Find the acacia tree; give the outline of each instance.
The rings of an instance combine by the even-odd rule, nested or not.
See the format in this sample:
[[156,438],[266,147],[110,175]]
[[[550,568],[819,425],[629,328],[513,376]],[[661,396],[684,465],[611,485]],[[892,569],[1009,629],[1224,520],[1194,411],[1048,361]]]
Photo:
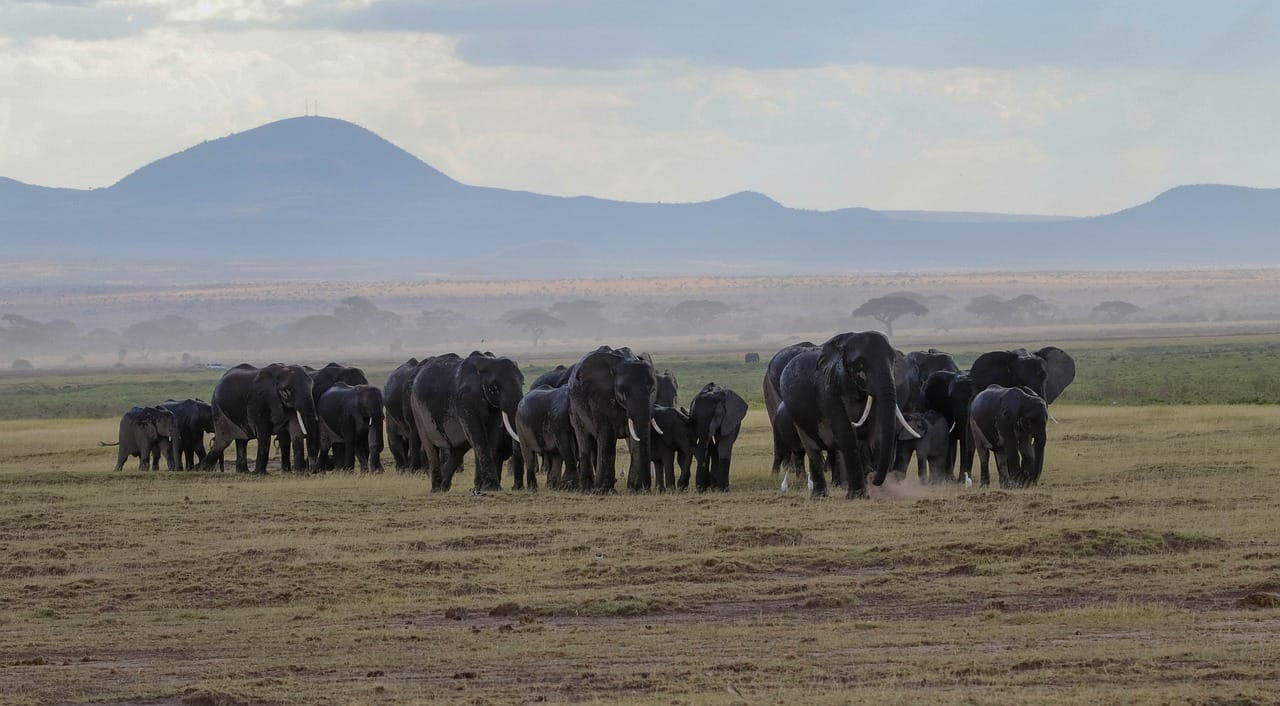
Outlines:
[[1137,312],[1142,310],[1141,307],[1128,302],[1117,300],[1110,300],[1102,302],[1093,308],[1092,313],[1105,316],[1114,321],[1119,321]]
[[699,299],[682,301],[667,311],[666,316],[670,319],[687,325],[692,328],[696,329],[717,319],[730,311],[730,306],[726,303],[714,300]]
[[853,318],[866,317],[874,318],[885,326],[886,333],[890,338],[893,334],[893,321],[905,315],[911,315],[922,316],[928,314],[928,309],[913,298],[902,296],[885,296],[868,300],[852,312]]
[[505,323],[522,328],[530,334],[534,348],[548,329],[565,327],[564,321],[540,309],[519,309],[505,312],[500,319]]

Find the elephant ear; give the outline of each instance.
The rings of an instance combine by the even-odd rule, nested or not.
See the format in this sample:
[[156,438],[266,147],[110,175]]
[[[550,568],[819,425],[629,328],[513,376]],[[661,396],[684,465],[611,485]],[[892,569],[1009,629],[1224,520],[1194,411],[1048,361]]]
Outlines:
[[896,395],[901,404],[910,398],[910,382],[908,379],[909,368],[907,356],[900,350],[894,348],[893,351],[894,356],[893,361],[893,372],[896,390]]
[[748,406],[744,399],[739,395],[731,390],[724,390],[724,399],[725,413],[722,422],[722,428],[739,428],[747,415]]
[[1074,360],[1069,354],[1059,348],[1053,346],[1049,346],[1036,351],[1035,355],[1045,360],[1046,374],[1046,403],[1053,403],[1073,381],[1076,373],[1076,368]]

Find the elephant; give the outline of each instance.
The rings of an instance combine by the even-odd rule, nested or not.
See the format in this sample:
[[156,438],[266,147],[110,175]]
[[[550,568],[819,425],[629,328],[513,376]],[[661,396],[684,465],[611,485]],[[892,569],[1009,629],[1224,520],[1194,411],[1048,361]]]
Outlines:
[[616,484],[615,460],[617,439],[626,436],[632,462],[626,485],[631,490],[648,490],[652,485],[650,462],[650,436],[657,381],[652,361],[647,354],[636,355],[627,347],[615,349],[604,346],[586,355],[575,364],[568,384],[571,416],[579,458],[580,489],[611,492]]
[[974,362],[969,372],[977,390],[982,391],[993,384],[1009,387],[1028,387],[1048,404],[1053,403],[1074,380],[1076,370],[1073,358],[1058,347],[1048,346],[1032,353],[1022,349],[1007,351],[991,351],[980,356]]
[[[712,382],[705,385],[694,398],[690,406],[689,415],[693,422],[697,447],[697,471],[696,484],[699,491],[712,489],[726,492],[729,488],[729,476],[733,447],[739,435],[748,407],[744,399],[733,390],[721,387]],[[683,489],[688,485],[688,474],[687,469],[681,476],[679,486]]]
[[173,457],[168,451],[179,444],[177,425],[172,412],[161,407],[150,406],[146,407],[133,407],[122,415],[119,426],[118,439],[114,444],[99,442],[104,446],[118,446],[117,462],[114,471],[120,471],[130,456],[139,456],[139,470],[158,470],[158,460],[154,467],[151,459],[162,456],[168,459],[168,470],[174,470]]
[[971,404],[970,423],[981,465],[981,486],[989,485],[989,453],[995,453],[1001,487],[1024,487],[1038,484],[1043,469],[1048,413],[1047,403],[1032,388],[992,385],[977,394]]
[[215,387],[212,399],[214,426],[214,442],[201,467],[209,470],[234,440],[237,448],[236,471],[247,472],[247,444],[250,439],[257,439],[257,455],[253,473],[266,474],[272,435],[288,436],[280,445],[281,470],[291,470],[289,438],[304,438],[308,458],[298,458],[299,466],[304,468],[309,460],[314,467],[318,446],[318,423],[312,389],[312,380],[302,366],[274,363],[260,369],[248,364],[238,365],[226,371]]
[[534,380],[530,389],[536,389],[545,386],[553,388],[558,388],[567,385],[571,369],[563,365],[558,365],[554,368],[544,373]]
[[[965,481],[971,477],[974,451],[972,435],[969,428],[969,408],[977,390],[968,372],[936,371],[925,380],[922,389],[922,395],[926,412],[934,412],[943,416],[947,423],[948,437],[948,449],[945,464],[945,475],[950,478],[959,458],[959,480]],[[935,475],[931,465],[931,478]]]
[[653,467],[653,481],[660,491],[677,489],[676,466],[680,467],[680,478],[684,482],[682,488],[687,487],[691,472],[691,466],[697,447],[695,431],[688,411],[680,408],[656,405],[652,412],[652,423],[655,429],[662,432],[650,436],[650,451]]
[[927,409],[923,394],[924,383],[932,373],[942,371],[959,373],[960,369],[951,355],[936,349],[931,348],[925,351],[915,351],[905,355],[906,371],[906,400],[899,400],[904,412],[922,412]]
[[678,383],[676,377],[669,370],[656,375],[656,390],[655,401],[658,406],[677,407]]
[[[308,372],[312,379],[313,389],[313,399],[318,406],[320,398],[334,385],[340,382],[350,386],[365,385],[370,384],[361,368],[347,366],[334,362],[330,362],[320,369],[314,371],[308,368]],[[317,462],[318,469],[333,467],[328,458],[328,450],[320,452]],[[345,453],[340,439],[333,449],[334,454]],[[295,457],[300,455],[300,440],[295,440]]]
[[744,364],[756,364],[760,363],[760,357],[758,352],[749,352],[744,355]]
[[577,452],[570,417],[569,391],[567,386],[554,387],[543,385],[532,390],[521,399],[517,407],[515,422],[520,452],[530,488],[536,488],[536,471],[540,457],[546,475],[548,485],[553,488],[576,487],[578,483]]
[[322,456],[329,448],[334,450],[334,466],[341,469],[352,469],[358,460],[361,471],[382,472],[380,455],[383,447],[384,408],[382,392],[376,387],[368,384],[352,385],[340,381],[331,384],[316,404],[320,436],[318,454]]
[[157,406],[168,410],[173,414],[177,428],[176,438],[172,448],[173,457],[170,461],[173,467],[179,470],[194,470],[205,457],[204,434],[214,432],[212,405],[197,398],[178,401],[170,399]]
[[945,479],[949,480],[951,476],[950,466],[946,465],[948,460],[950,447],[949,424],[944,416],[935,411],[903,413],[908,425],[914,430],[915,434],[909,434],[904,430],[900,430],[898,438],[896,456],[896,470],[905,472],[913,454],[915,454],[918,474],[921,483],[937,483]]
[[[767,366],[763,384],[764,401],[769,420],[775,431],[774,462],[772,472],[777,475],[788,450],[778,447],[778,440],[790,438],[792,430],[784,427],[780,434],[777,412],[781,404],[780,381],[783,370],[789,362],[801,353],[817,349],[816,344],[806,341],[782,348],[771,358]],[[798,441],[798,435],[794,438]]]
[[411,358],[396,368],[389,376],[383,388],[383,397],[385,408],[386,444],[392,455],[397,470],[402,471],[421,469],[420,460],[411,457],[411,440],[416,438],[416,429],[413,422],[410,402],[412,382],[422,362],[415,358]]
[[452,353],[434,357],[420,364],[412,381],[410,403],[416,433],[411,440],[411,456],[424,455],[431,474],[432,493],[450,490],[453,476],[460,467],[465,453],[472,449],[475,457],[475,477],[473,493],[500,488],[500,466],[497,457],[503,433],[519,442],[512,423],[524,388],[524,377],[516,363],[508,358],[474,351],[465,358]]
[[881,485],[893,465],[898,427],[908,427],[897,404],[897,386],[894,375],[896,352],[882,332],[868,331],[836,334],[818,349],[798,352],[783,369],[778,389],[808,455],[813,496],[824,496],[827,490],[822,453],[836,454],[837,475],[846,478],[848,498],[866,496],[864,465],[870,460],[873,485]]

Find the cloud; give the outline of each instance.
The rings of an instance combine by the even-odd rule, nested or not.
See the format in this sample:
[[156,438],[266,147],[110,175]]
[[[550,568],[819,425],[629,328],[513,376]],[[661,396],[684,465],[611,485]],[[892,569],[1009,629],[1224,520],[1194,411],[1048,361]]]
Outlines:
[[[1217,181],[1271,187],[1279,145],[1271,137],[1280,102],[1272,72],[1261,70],[877,65],[836,63],[766,68],[667,58],[588,68],[478,63],[468,59],[468,37],[483,31],[456,2],[428,5],[455,13],[447,32],[404,31],[301,29],[311,18],[396,10],[397,4],[328,1],[167,3],[156,0],[113,0],[112,12],[129,10],[144,27],[131,34],[90,38],[55,35],[0,39],[0,175],[34,183],[82,187],[107,186],[145,163],[194,144],[299,113],[318,100],[319,112],[366,126],[463,182],[565,195],[587,194],[629,200],[690,201],[746,190],[761,191],[790,206],[827,209],[854,206],[1091,214],[1126,207],[1179,183]],[[553,32],[567,3],[552,3],[530,30]],[[103,12],[102,5],[25,3],[49,11]],[[616,26],[618,17],[602,10],[595,21],[604,31]],[[519,11],[501,27],[519,23]]]
[[1012,68],[1018,67],[1191,69],[1206,68],[1249,70],[1280,66],[1280,33],[1274,12],[1266,0],[1223,0],[1213,3],[1083,0],[1070,3],[1031,3],[1009,0],[887,2],[882,0],[800,0],[788,3],[723,0],[690,3],[678,0],[627,3],[590,0],[161,0],[87,0],[83,2],[17,2],[0,11],[0,33],[15,37],[48,36],[95,38],[141,32],[159,25],[199,25],[220,29],[328,30],[359,32],[421,32],[454,38],[461,59],[476,65],[589,69],[635,67],[652,61],[754,69],[864,64],[922,68],[963,67]]

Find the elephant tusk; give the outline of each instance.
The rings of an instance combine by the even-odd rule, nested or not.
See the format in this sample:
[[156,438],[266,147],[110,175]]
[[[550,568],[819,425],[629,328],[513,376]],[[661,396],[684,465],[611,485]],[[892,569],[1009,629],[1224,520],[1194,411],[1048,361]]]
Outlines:
[[632,439],[637,442],[641,441],[636,430],[633,420],[628,417],[628,430]]
[[899,407],[895,403],[895,415],[898,422],[904,430],[911,434],[913,438],[920,439],[921,437],[906,421]]
[[948,434],[950,434],[955,431],[954,430],[956,426],[956,422],[952,422],[948,430]]
[[304,438],[308,436],[308,431],[306,426],[299,410],[295,409],[295,413],[299,424],[300,425],[301,433]]
[[1058,424],[1059,424],[1058,420],[1053,416],[1051,412],[1047,412],[1048,416],[1048,417],[1053,423]]
[[513,440],[518,443],[519,441],[519,437],[513,429],[507,413],[504,410],[501,415],[504,427]]
[[853,427],[861,427],[867,420],[872,410],[873,396],[868,395],[865,407],[862,416],[858,421],[853,423]]
[[651,418],[651,425],[654,431],[656,431],[659,435],[663,435],[664,433],[661,428],[657,424],[655,420]]

